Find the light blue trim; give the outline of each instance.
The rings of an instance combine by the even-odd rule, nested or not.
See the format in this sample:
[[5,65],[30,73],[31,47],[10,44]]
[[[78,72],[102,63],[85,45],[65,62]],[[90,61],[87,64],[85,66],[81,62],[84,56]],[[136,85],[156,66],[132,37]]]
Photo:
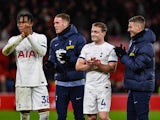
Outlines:
[[73,87],[78,86],[85,85],[85,80],[81,80],[73,81],[66,82],[58,81],[56,79],[56,85],[67,87]]

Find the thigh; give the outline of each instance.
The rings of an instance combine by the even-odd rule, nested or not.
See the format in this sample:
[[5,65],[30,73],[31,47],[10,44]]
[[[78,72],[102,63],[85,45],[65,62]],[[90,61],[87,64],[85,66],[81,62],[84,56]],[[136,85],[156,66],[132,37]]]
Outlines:
[[75,87],[70,87],[70,92],[69,92],[71,103],[72,101],[73,108],[74,110],[79,109],[81,109],[83,105],[84,91],[84,86],[77,86]]
[[97,89],[97,98],[98,108],[98,112],[109,112],[110,111],[111,101],[111,87],[109,86],[105,86],[107,87],[103,87],[99,89]]
[[97,103],[96,98],[97,100],[96,95],[96,91],[91,89],[88,89],[86,86],[85,89],[84,95],[83,108],[83,113],[86,114],[97,114],[98,112]]
[[31,110],[32,109],[32,105],[31,92],[31,88],[27,87],[16,87],[16,110],[19,111]]
[[56,108],[58,115],[59,116],[63,116],[61,115],[66,116],[67,112],[67,110],[70,98],[69,100],[69,88],[67,87],[60,86],[56,85]]
[[77,120],[83,120],[84,119],[83,116],[83,103],[84,89],[84,85],[81,86],[71,87],[70,88],[70,97],[72,104],[74,112],[75,118]]
[[35,110],[48,109],[49,107],[49,99],[48,90],[46,86],[41,86],[39,87],[33,87],[32,90],[32,100],[33,104],[32,102],[33,110]]

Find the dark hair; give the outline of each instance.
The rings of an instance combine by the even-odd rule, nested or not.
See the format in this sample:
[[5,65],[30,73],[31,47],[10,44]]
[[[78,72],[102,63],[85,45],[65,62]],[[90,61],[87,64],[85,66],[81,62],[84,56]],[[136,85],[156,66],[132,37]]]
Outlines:
[[59,17],[63,19],[64,20],[66,20],[69,24],[70,22],[70,15],[69,15],[65,13],[61,13],[59,14],[58,14],[54,17]]
[[141,24],[145,26],[145,18],[142,16],[140,15],[136,15],[138,16],[134,16],[127,21],[130,22],[136,22]]
[[106,24],[105,24],[102,22],[96,22],[91,25],[93,26],[100,27],[102,31],[103,31],[107,32],[107,28]]
[[28,17],[28,21],[33,22],[33,15],[27,10],[22,10],[18,13],[17,17],[17,21],[21,18],[19,17],[23,17],[27,16]]

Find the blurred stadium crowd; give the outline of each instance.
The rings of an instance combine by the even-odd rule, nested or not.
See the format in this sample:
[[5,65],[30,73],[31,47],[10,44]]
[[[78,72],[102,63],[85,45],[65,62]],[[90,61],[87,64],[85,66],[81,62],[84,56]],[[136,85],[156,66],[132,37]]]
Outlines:
[[[78,29],[86,38],[88,43],[90,40],[90,32],[91,24],[96,21],[101,21],[107,24],[108,28],[108,33],[106,39],[106,41],[110,42],[111,44],[118,45],[121,43],[128,46],[129,40],[129,36],[127,32],[128,23],[128,19],[133,16],[138,14],[143,15],[146,19],[147,27],[150,27],[156,34],[157,38],[157,42],[154,44],[156,53],[155,59],[156,61],[156,84],[155,93],[160,93],[160,11],[160,0],[99,0],[101,1],[93,0],[35,0],[0,0],[0,48],[1,50],[11,36],[19,34],[16,24],[16,17],[18,12],[22,9],[29,9],[33,13],[34,19],[34,26],[33,28],[36,32],[45,34],[48,39],[48,46],[49,46],[51,39],[56,36],[53,27],[53,17],[57,14],[63,12],[70,14],[72,23],[75,24]],[[1,51],[0,53],[0,92],[13,92],[14,90],[16,67],[14,55],[11,55],[8,57],[3,56]],[[124,66],[119,62],[118,64],[117,71],[111,75],[112,87],[113,92],[117,93],[118,92],[127,92],[123,87]],[[52,81],[49,81],[50,90],[52,90]],[[49,57],[48,56],[48,51],[45,58]]]

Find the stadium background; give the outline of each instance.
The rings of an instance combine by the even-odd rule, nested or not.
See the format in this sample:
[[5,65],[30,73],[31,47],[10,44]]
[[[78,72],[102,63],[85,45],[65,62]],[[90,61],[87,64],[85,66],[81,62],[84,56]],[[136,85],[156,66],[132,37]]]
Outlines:
[[[71,23],[75,24],[78,29],[87,39],[87,43],[90,42],[90,32],[91,24],[97,21],[101,21],[107,24],[108,28],[108,32],[105,40],[112,44],[117,45],[121,43],[127,47],[129,42],[129,35],[127,32],[128,23],[128,19],[133,16],[138,14],[143,15],[146,19],[146,26],[152,29],[156,34],[157,40],[154,46],[156,54],[155,58],[156,62],[156,79],[154,95],[151,101],[151,106],[152,110],[160,110],[160,102],[158,105],[160,90],[160,11],[160,0],[99,0],[101,1],[93,0],[81,0],[77,1],[73,0],[6,0],[0,0],[0,50],[2,49],[8,40],[11,36],[19,34],[16,24],[16,17],[18,12],[22,9],[29,9],[33,13],[34,19],[34,26],[33,28],[35,32],[42,33],[46,35],[48,39],[48,47],[52,38],[55,37],[55,34],[53,26],[53,17],[57,14],[63,12],[70,14],[71,18]],[[1,51],[0,54],[0,110],[9,109],[14,110],[14,88],[16,68],[14,55],[11,55],[8,57],[3,56]],[[121,110],[125,110],[126,96],[127,90],[123,89],[123,84],[124,66],[120,63],[118,63],[117,71],[111,75],[112,89],[113,94],[112,98],[113,98],[111,110]],[[53,102],[52,107],[54,110],[54,94],[55,86],[53,78],[47,76],[49,84],[48,88],[50,92],[51,96],[51,101]],[[48,59],[48,51],[47,54],[44,59]],[[118,108],[123,106],[123,108]]]

